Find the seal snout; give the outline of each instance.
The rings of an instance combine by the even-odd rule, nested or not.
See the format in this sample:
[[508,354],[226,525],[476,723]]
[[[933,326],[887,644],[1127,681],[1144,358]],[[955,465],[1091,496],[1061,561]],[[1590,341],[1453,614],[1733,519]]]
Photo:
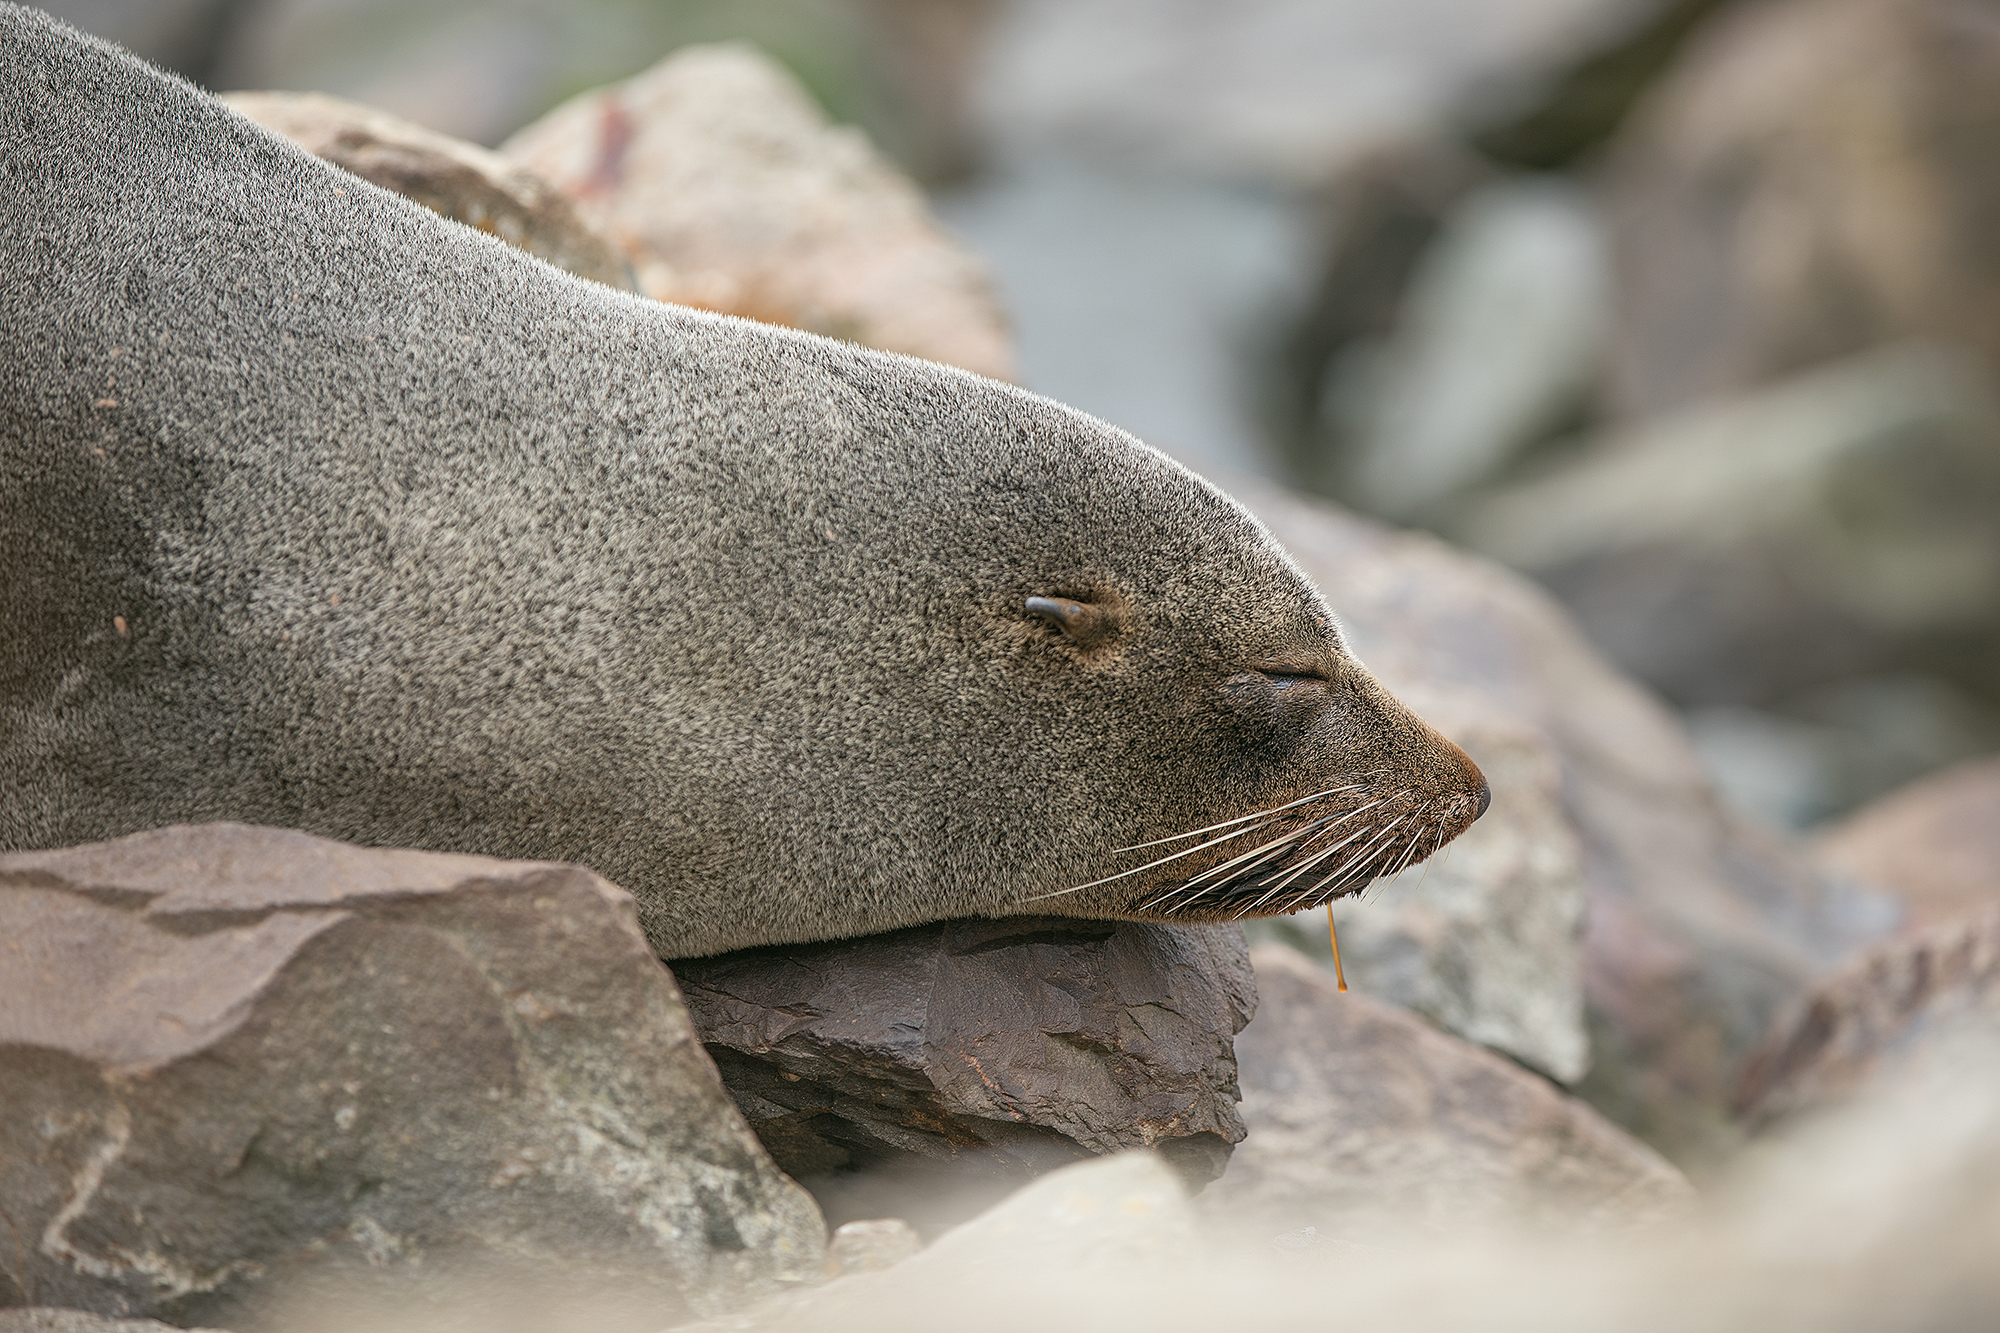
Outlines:
[[1477,806],[1473,817],[1475,821],[1486,813],[1491,804],[1491,791],[1490,786],[1481,774],[1477,796]]

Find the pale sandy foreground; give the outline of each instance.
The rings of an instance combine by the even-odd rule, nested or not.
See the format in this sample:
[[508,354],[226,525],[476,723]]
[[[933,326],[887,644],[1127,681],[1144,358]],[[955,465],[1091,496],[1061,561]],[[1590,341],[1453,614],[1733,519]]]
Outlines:
[[[1990,1034],[1941,1043],[1889,1093],[1775,1135],[1750,1153],[1684,1218],[1586,1233],[1519,1225],[1441,1240],[1375,1246],[1301,1231],[1276,1237],[1197,1218],[1173,1176],[1151,1156],[1133,1152],[1049,1175],[899,1265],[771,1299],[723,1318],[681,1327],[685,1333],[915,1333],[919,1330],[1208,1330],[1504,1330],[1647,1333],[1688,1330],[1940,1333],[1994,1328],[2000,1290],[2000,1048]],[[424,1333],[440,1329],[653,1330],[642,1310],[593,1308],[589,1301],[498,1295],[491,1287],[466,1301],[315,1310],[284,1321],[287,1332]]]

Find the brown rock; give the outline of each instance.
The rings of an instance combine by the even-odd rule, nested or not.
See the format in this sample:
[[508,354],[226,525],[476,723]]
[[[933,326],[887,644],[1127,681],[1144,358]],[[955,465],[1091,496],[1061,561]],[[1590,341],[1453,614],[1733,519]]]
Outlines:
[[1737,1093],[1737,1110],[1753,1123],[1821,1107],[1893,1076],[1925,1048],[1974,1027],[2000,1034],[2000,909],[1879,945],[1823,981],[1777,1020],[1766,1040],[1746,1064]]
[[434,132],[370,107],[319,93],[237,92],[220,99],[244,116],[365,180],[421,203],[439,214],[481,230],[573,274],[625,290],[634,286],[630,269],[619,250],[582,218],[565,195],[530,171],[480,146]]
[[1816,837],[1812,848],[1819,863],[1829,871],[1890,890],[1904,907],[1906,929],[1919,930],[1984,913],[2000,906],[2000,759],[1988,758],[1918,781],[1859,811]]
[[831,127],[788,73],[747,47],[689,47],[623,84],[574,98],[506,141],[502,151],[564,188],[587,217],[619,241],[638,273],[641,290],[658,299],[784,324],[886,350],[924,357],[1005,379],[1015,373],[1009,334],[982,269],[932,219],[922,195],[852,128]]
[[832,1221],[893,1213],[932,1233],[1034,1176],[1071,1162],[1135,1147],[1153,1146],[1197,1186],[1220,1174],[1243,1130],[1236,1108],[1236,1068],[1230,1040],[1254,1011],[1256,991],[1238,930],[1021,917],[951,922],[829,944],[764,948],[674,963],[694,1020],[746,1117],[779,1164],[816,1192]]
[[[1577,1091],[1612,1118],[1685,1165],[1715,1160],[1737,1141],[1727,1110],[1739,1061],[1763,1036],[1773,1016],[1813,975],[1883,927],[1879,903],[1824,883],[1800,857],[1727,817],[1677,721],[1653,698],[1607,665],[1548,596],[1514,575],[1423,536],[1395,532],[1334,509],[1235,478],[1231,484],[1328,595],[1357,654],[1382,681],[1423,714],[1464,732],[1473,758],[1508,729],[1525,762],[1528,742],[1545,747],[1554,768],[1553,793],[1579,853],[1587,904],[1581,962],[1593,1066]],[[1542,796],[1496,784],[1487,820],[1508,821],[1510,805],[1534,812]],[[1508,854],[1486,862],[1496,871],[1533,863]],[[1389,888],[1375,905],[1394,910],[1401,889]],[[1533,839],[1539,820],[1523,819],[1517,833]],[[1535,764],[1495,765],[1531,777]],[[1536,852],[1559,866],[1561,847]]]
[[1521,1068],[1433,1028],[1412,1015],[1353,991],[1341,995],[1330,977],[1289,950],[1261,946],[1253,953],[1261,995],[1259,1014],[1237,1041],[1249,1135],[1224,1175],[1198,1202],[1209,1215],[1289,1230],[1310,1222],[1319,1234],[1363,1240],[1400,1227],[1436,1233],[1525,1220],[1595,1226],[1653,1220],[1692,1203],[1692,1190],[1677,1170],[1588,1107]]
[[1901,336],[1924,336],[1965,342],[2000,366],[2000,265],[1991,238],[2000,185],[1989,147],[2000,130],[2000,34],[1986,5],[1968,0],[1785,0],[1738,7],[1705,30],[1637,112],[1615,152],[1608,191],[1623,330],[1615,340],[1611,396],[1620,412],[1644,416],[1762,383],[1780,374]]
[[809,1198],[778,1173],[743,1125],[699,1046],[671,978],[645,944],[630,897],[581,867],[354,847],[287,831],[219,824],[169,828],[69,850],[0,855],[0,862],[0,1186],[9,1227],[33,1248],[0,1248],[0,1304],[55,1301],[100,1313],[224,1321],[313,1281],[387,1280],[483,1266],[573,1273],[600,1291],[634,1290],[664,1313],[701,1313],[819,1271],[824,1228]]

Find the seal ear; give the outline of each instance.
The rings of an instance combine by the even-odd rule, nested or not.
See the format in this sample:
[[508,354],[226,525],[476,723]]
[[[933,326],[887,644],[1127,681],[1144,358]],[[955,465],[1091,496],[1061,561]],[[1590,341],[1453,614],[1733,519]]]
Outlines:
[[1025,608],[1029,613],[1046,619],[1079,647],[1094,647],[1109,638],[1115,627],[1111,613],[1107,607],[1060,597],[1036,596],[1026,599]]

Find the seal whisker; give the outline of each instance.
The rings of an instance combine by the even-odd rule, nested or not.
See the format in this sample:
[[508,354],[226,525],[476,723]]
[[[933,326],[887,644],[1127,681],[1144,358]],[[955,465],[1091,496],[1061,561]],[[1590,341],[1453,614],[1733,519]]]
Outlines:
[[1407,813],[1399,816],[1377,831],[1375,837],[1343,859],[1338,874],[1343,879],[1351,877],[1360,878],[1364,888],[1379,877],[1374,874],[1362,874],[1370,859],[1387,838],[1393,840],[1394,829],[1410,817]]
[[1019,900],[1026,902],[1036,901],[1077,892],[1132,876],[1196,853],[1232,839],[1268,826],[1271,820],[1231,832],[1184,850],[1161,857],[1140,866],[1084,884]]
[[1364,827],[1353,832],[1346,838],[1323,849],[1308,858],[1278,881],[1277,887],[1281,889],[1305,875],[1328,858],[1336,854],[1356,839],[1365,836],[1369,830]]
[[1184,887],[1191,888],[1209,879],[1219,877],[1226,879],[1230,877],[1230,873],[1255,858],[1269,859],[1269,855],[1280,854],[1290,846],[1307,837],[1317,829],[1319,820],[1298,829],[1293,830],[1219,865],[1212,867],[1188,880]]
[[[1406,814],[1401,815],[1380,830],[1360,849],[1343,859],[1343,864],[1365,863],[1372,849],[1382,842],[1384,837],[1393,833],[1393,829],[1410,817]],[[1285,881],[1281,881],[1261,897],[1236,912],[1233,917],[1238,918],[1261,907],[1283,889]]]
[[[1383,797],[1338,815],[1326,816],[1313,827],[1322,829],[1319,833],[1315,833],[1314,839],[1332,832],[1334,827],[1380,806],[1396,797]],[[1313,839],[1309,839],[1300,849],[1310,845]]]
[[1328,789],[1279,806],[1251,813],[1202,828],[1139,844],[1116,849],[1110,854],[1115,855],[1164,845],[1279,813],[1349,791],[1361,790],[1364,784],[1349,784]]
[[[1243,867],[1243,873],[1266,860],[1281,855],[1300,839],[1315,828],[1317,824],[1310,824],[1301,829],[1294,830],[1248,851],[1201,874],[1143,904],[1138,910],[1145,910],[1191,892],[1196,899],[1209,891],[1225,886],[1230,871]],[[1219,874],[1225,875],[1224,881],[1203,887],[1203,881]]]

